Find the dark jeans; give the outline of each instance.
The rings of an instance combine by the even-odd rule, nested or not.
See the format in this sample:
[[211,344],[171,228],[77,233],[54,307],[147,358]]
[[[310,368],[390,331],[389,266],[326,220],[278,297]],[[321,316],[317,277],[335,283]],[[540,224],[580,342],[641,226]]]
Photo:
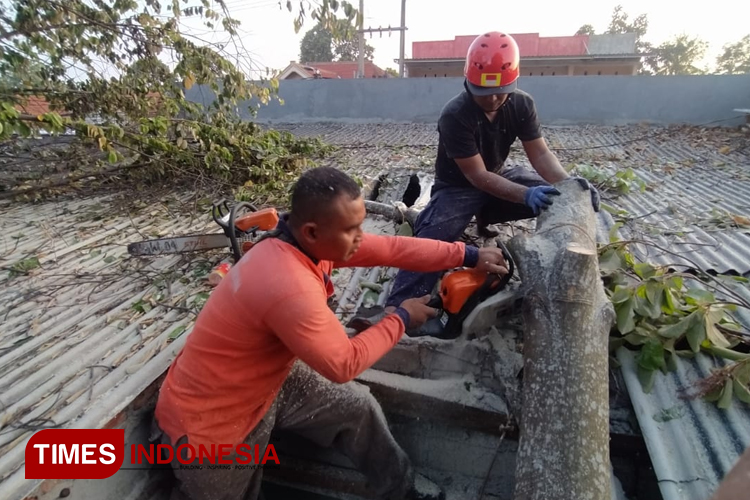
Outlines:
[[[431,194],[431,199],[415,221],[414,236],[452,242],[458,240],[474,216],[478,216],[486,223],[495,223],[532,218],[535,217],[531,209],[525,205],[498,199],[473,187],[462,187],[446,186],[436,183]],[[385,306],[397,306],[407,299],[430,294],[442,273],[421,273],[401,270],[396,276],[392,290]],[[530,187],[549,184],[534,171],[523,167],[513,167],[501,173],[501,176],[515,183]]]

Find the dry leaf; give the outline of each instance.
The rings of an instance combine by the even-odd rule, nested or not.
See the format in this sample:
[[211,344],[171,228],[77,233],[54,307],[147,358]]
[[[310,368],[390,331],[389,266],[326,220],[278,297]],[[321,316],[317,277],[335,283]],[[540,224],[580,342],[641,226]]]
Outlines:
[[735,224],[739,226],[746,227],[750,227],[750,218],[743,216],[735,214],[734,213],[731,217]]
[[723,146],[717,151],[721,154],[725,154],[725,155],[729,153],[731,149],[730,146]]

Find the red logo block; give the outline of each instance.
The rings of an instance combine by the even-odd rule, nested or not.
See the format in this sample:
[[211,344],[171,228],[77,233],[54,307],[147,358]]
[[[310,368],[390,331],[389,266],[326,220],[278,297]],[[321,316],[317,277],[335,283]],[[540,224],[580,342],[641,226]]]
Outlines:
[[25,479],[102,479],[110,477],[118,471],[124,461],[124,429],[47,429],[35,433],[25,447]]

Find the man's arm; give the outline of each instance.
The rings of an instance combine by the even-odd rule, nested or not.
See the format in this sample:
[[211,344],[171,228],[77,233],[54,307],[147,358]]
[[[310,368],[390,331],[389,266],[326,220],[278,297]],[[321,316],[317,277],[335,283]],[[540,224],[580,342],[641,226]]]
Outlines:
[[335,262],[333,267],[366,267],[383,266],[394,267],[408,271],[423,272],[436,272],[462,266],[474,267],[477,263],[478,257],[478,249],[460,242],[450,243],[431,239],[380,235],[364,233],[362,241],[356,253],[348,260],[344,262]]
[[344,383],[353,379],[371,366],[396,344],[405,331],[404,318],[409,315],[389,314],[379,322],[351,339],[346,334],[344,328],[327,305],[324,296],[318,291],[302,291],[284,299],[266,313],[266,324],[291,351],[310,367],[331,381],[338,383]]
[[528,188],[519,184],[512,182],[493,172],[487,170],[481,155],[478,154],[468,158],[455,158],[456,163],[469,182],[476,188],[497,198],[517,203],[524,203],[524,196]]
[[525,151],[533,167],[543,179],[552,184],[570,177],[560,163],[556,156],[548,147],[544,138],[540,137],[536,139],[522,142]]

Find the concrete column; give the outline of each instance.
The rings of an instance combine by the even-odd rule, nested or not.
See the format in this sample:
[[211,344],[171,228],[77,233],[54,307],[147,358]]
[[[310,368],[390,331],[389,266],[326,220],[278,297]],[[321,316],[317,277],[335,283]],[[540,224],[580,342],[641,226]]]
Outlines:
[[574,74],[574,66],[572,65],[568,65],[568,76],[573,76]]

